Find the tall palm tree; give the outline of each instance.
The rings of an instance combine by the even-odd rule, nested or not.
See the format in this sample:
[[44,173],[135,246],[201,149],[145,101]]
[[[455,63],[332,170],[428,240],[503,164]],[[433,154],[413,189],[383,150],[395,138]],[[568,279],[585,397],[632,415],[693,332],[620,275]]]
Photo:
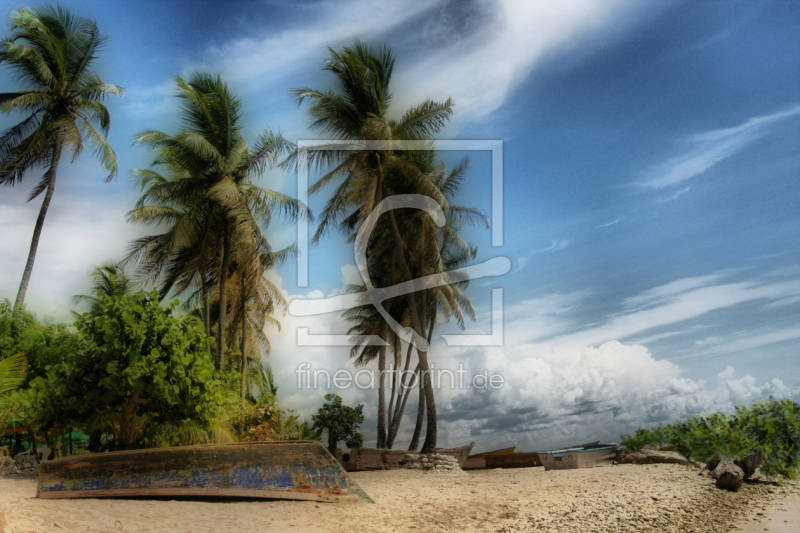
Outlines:
[[[309,112],[312,118],[311,130],[334,138],[354,141],[373,140],[427,140],[445,125],[452,113],[452,103],[449,99],[441,103],[428,100],[410,109],[397,121],[387,118],[392,96],[389,88],[395,58],[388,46],[373,47],[356,40],[352,45],[336,51],[330,49],[330,58],[323,69],[335,74],[336,90],[321,91],[308,88],[292,89],[298,103],[310,101]],[[335,180],[341,181],[322,213],[314,241],[318,241],[325,233],[354,221],[359,226],[383,199],[392,196],[395,186],[389,179],[413,183],[415,192],[433,197],[446,211],[447,199],[429,178],[410,163],[403,152],[398,150],[312,151],[309,156],[310,163],[328,171],[309,189],[314,194]],[[424,377],[424,387],[428,411],[428,423],[423,452],[433,452],[436,444],[436,413],[426,351],[420,350],[418,354]],[[394,212],[387,213],[388,235],[396,251],[395,257],[404,282],[413,279],[406,248]],[[425,322],[421,319],[416,294],[410,293],[407,309],[412,327],[419,338],[425,338]],[[285,163],[296,168],[300,160],[296,151]]]
[[70,150],[73,162],[88,142],[107,173],[106,181],[110,181],[118,172],[115,153],[105,140],[110,124],[109,112],[101,100],[111,96],[120,96],[123,91],[121,87],[105,83],[89,68],[108,38],[99,33],[95,21],[75,16],[63,7],[42,6],[34,9],[23,8],[11,13],[12,34],[0,42],[0,62],[9,65],[18,80],[30,88],[21,91],[0,94],[0,108],[4,113],[21,112],[29,115],[23,121],[5,131],[0,138],[0,184],[12,186],[20,182],[28,170],[38,167],[46,168],[44,175],[28,197],[29,202],[45,191],[44,197],[36,223],[24,272],[14,305],[23,305],[45,217],[55,188],[57,167],[63,150]]
[[[161,291],[164,295],[175,288],[179,294],[194,284],[201,286],[206,302],[213,286],[218,298],[218,331],[215,363],[218,369],[222,367],[229,312],[229,282],[235,265],[246,265],[262,252],[266,242],[260,225],[268,226],[275,212],[289,220],[310,215],[306,207],[286,195],[254,185],[253,179],[274,163],[280,155],[292,147],[283,137],[268,130],[259,136],[251,150],[241,135],[239,124],[241,104],[220,77],[198,72],[187,81],[177,77],[178,95],[183,101],[183,129],[174,137],[153,129],[136,135],[136,143],[150,148],[156,153],[151,168],[137,171],[144,193],[128,216],[134,222],[168,226],[165,233],[145,237],[134,242],[127,260],[140,260],[146,274],[161,281]],[[210,325],[210,313],[207,308],[206,323]]]

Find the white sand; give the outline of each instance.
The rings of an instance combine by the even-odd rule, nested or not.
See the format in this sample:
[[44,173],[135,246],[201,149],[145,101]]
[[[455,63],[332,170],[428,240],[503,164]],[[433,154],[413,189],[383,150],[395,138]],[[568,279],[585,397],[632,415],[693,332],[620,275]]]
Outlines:
[[[466,476],[431,476],[418,471],[399,470],[350,474],[377,503],[373,504],[355,503],[340,504],[288,501],[224,500],[197,501],[96,499],[56,500],[35,499],[35,479],[0,478],[0,510],[7,514],[11,532],[36,533],[74,531],[87,532],[282,532],[287,531],[351,533],[422,531],[582,531],[716,531],[730,531],[736,508],[741,509],[738,524],[765,517],[754,514],[770,506],[769,499],[798,498],[797,487],[775,488],[745,486],[735,495],[715,488],[711,480],[697,475],[697,470],[675,465],[621,465],[582,470],[545,472],[543,468],[472,471]],[[707,525],[718,523],[718,515],[732,517],[717,529]]]

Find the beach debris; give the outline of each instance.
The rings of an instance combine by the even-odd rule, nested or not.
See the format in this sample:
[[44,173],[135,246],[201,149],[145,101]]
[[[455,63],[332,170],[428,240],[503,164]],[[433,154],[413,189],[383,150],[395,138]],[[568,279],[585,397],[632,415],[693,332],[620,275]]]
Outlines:
[[404,469],[417,469],[422,470],[428,473],[456,475],[463,474],[467,474],[460,468],[460,461],[456,458],[452,456],[438,453],[423,454],[410,452],[405,454],[401,463]]
[[59,522],[54,522],[53,525],[58,528],[63,529],[63,526],[58,523]]
[[5,512],[0,511],[0,533],[10,533],[10,528],[8,520],[5,514]]
[[744,477],[744,473],[740,467],[736,465],[733,461],[726,459],[719,462],[715,469],[712,471],[712,475],[716,480],[716,486],[730,491],[738,491],[742,484]]
[[0,457],[0,474],[6,476],[19,475],[20,472],[17,468],[16,463],[13,458],[5,456],[7,457]]
[[744,474],[744,479],[748,479],[755,474],[759,467],[763,465],[765,460],[763,455],[760,453],[752,452],[742,459],[735,461],[735,464],[741,468]]

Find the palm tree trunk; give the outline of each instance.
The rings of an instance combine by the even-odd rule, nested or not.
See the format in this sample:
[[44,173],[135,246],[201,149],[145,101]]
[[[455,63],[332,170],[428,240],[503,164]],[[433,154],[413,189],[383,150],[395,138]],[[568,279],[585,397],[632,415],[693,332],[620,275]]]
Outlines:
[[[394,364],[392,370],[390,382],[391,383],[390,392],[390,399],[387,414],[389,428],[388,433],[391,433],[391,427],[393,426],[394,416],[396,410],[395,401],[397,395],[398,383],[397,385],[398,370],[401,362],[397,359],[400,352],[398,346],[399,340],[397,335],[393,335],[392,352],[394,356]],[[389,437],[387,433],[387,448],[391,448],[391,444],[389,444]],[[399,398],[397,401],[397,406],[399,406]]]
[[416,451],[419,445],[419,441],[425,414],[425,398],[423,382],[420,376],[418,374],[419,384],[419,396],[417,417],[414,431],[412,435],[412,439],[409,445],[409,451]]
[[205,273],[204,271],[202,274],[203,292],[204,314],[204,324],[207,337],[211,336],[211,309],[209,293],[209,288]]
[[[378,418],[377,437],[376,448],[386,448],[386,427],[385,392],[385,383],[384,378],[386,354],[386,345],[380,347],[379,352],[378,364],[379,376],[378,407]],[[384,322],[381,331],[381,338],[385,341],[388,331],[388,325]]]
[[62,149],[60,141],[56,140],[54,143],[53,152],[47,178],[48,183],[46,191],[35,226],[30,248],[26,264],[15,302],[15,307],[23,305],[34,263],[40,237],[47,211],[49,207],[54,190],[56,179],[56,172]]
[[[427,417],[426,438],[421,451],[425,453],[431,453],[435,451],[436,443],[436,410],[430,374],[430,369],[427,357],[427,351],[417,349],[420,365],[421,377],[424,390],[425,402],[427,410]],[[393,211],[389,211],[388,216],[391,230],[398,253],[398,259],[401,270],[407,282],[413,279],[403,252],[403,243]],[[412,291],[409,295],[410,301],[409,310],[413,327],[419,336],[423,337],[422,323],[419,318],[416,295]]]
[[[395,413],[392,425],[391,424],[387,447],[391,448],[398,431],[400,422],[410,393],[410,389],[405,383],[399,393],[404,395],[401,404],[398,396],[398,407]],[[421,428],[425,412],[423,398],[423,390],[420,386],[420,404],[418,408],[417,420],[415,426],[412,442],[415,450],[418,445],[419,437],[421,433]],[[430,344],[435,324],[435,317],[430,320],[430,324],[427,337],[427,340]],[[411,353],[411,349],[413,345],[409,344],[405,368],[403,373],[404,377],[408,370]],[[418,363],[416,368],[413,374],[419,379],[420,364]],[[413,449],[409,448],[410,452]]]
[[246,394],[247,380],[246,375],[247,367],[246,344],[246,316],[245,293],[245,280],[242,274],[241,283],[241,293],[240,297],[241,303],[241,355],[242,359],[241,370],[242,374],[241,393],[241,404],[244,406]]
[[223,240],[223,255],[221,268],[219,276],[220,277],[219,286],[219,310],[216,366],[217,370],[221,370],[223,353],[225,344],[225,328],[227,320],[227,286],[229,265],[230,261],[229,238],[228,234],[227,223],[224,223],[223,229],[224,233]]

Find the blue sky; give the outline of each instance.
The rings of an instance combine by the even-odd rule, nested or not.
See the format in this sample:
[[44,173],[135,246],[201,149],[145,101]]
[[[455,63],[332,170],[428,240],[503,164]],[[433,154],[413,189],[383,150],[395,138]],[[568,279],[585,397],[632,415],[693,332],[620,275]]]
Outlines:
[[[87,270],[104,260],[121,257],[128,241],[143,232],[123,220],[137,197],[127,169],[147,164],[147,152],[130,146],[133,133],[149,127],[174,132],[179,125],[172,78],[201,68],[221,73],[242,99],[248,139],[269,125],[292,140],[316,138],[305,129],[308,119],[287,93],[290,86],[326,87],[330,80],[320,70],[328,50],[357,38],[390,45],[396,54],[394,114],[426,98],[455,100],[455,115],[441,139],[502,139],[504,148],[504,247],[492,248],[489,230],[469,229],[466,234],[479,248],[478,262],[499,255],[511,258],[513,271],[501,278],[474,282],[469,293],[479,313],[469,332],[489,333],[490,288],[504,287],[505,343],[497,348],[454,348],[435,341],[432,355],[445,366],[462,362],[477,373],[487,368],[507,376],[507,386],[491,392],[440,390],[443,441],[477,440],[482,447],[500,441],[533,450],[597,438],[614,440],[637,425],[672,420],[699,411],[722,409],[769,394],[800,398],[800,323],[800,39],[800,4],[793,1],[614,1],[516,2],[512,1],[278,2],[218,2],[67,2],[76,14],[92,16],[111,39],[96,67],[104,80],[126,87],[125,97],[108,103],[113,117],[109,141],[116,150],[121,171],[116,182],[102,184],[102,171],[87,152],[72,164],[63,161],[27,298],[30,308],[46,319],[67,320],[72,306],[69,296],[88,290]],[[304,360],[317,367],[348,368],[346,350],[297,347],[297,326],[321,333],[343,333],[345,325],[335,316],[304,318],[285,316],[281,332],[269,331],[275,349],[269,359],[279,376],[284,404],[307,415],[320,404],[324,391],[298,390],[293,370]],[[15,296],[39,203],[24,204],[34,176],[25,184],[0,192],[0,298]],[[352,248],[335,236],[310,251],[309,287],[297,287],[294,264],[273,274],[290,298],[334,294],[355,274]],[[490,161],[486,152],[471,152],[470,183],[459,202],[490,212]],[[273,172],[261,184],[296,196],[296,176]],[[295,241],[296,228],[280,225],[267,230],[275,247]],[[347,401],[375,402],[373,392],[341,391]],[[368,415],[364,436],[373,438],[374,415]],[[4,70],[0,91],[15,88]],[[2,1],[3,18],[19,4]],[[310,204],[318,213],[324,194]],[[451,165],[463,153],[444,156]]]

